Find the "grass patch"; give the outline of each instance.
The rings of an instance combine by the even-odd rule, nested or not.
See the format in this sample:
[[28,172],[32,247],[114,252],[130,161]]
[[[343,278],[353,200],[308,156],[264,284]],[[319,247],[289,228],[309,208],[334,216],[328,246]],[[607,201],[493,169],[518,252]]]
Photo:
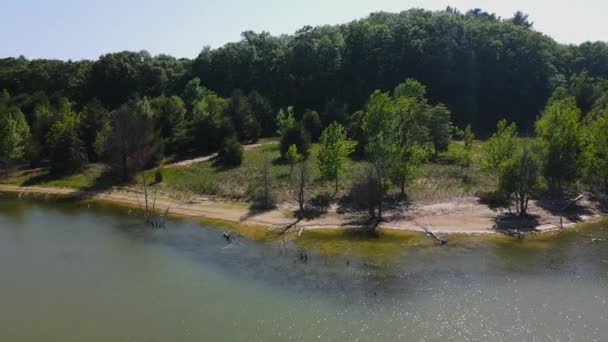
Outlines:
[[[201,162],[185,167],[174,167],[160,168],[163,180],[158,186],[164,193],[174,197],[181,197],[185,194],[210,195],[232,200],[243,201],[251,200],[260,182],[264,163],[269,162],[273,180],[273,188],[278,201],[292,201],[289,193],[290,167],[279,159],[279,144],[271,142],[257,147],[245,150],[243,164],[237,168],[225,169],[215,167],[212,160]],[[474,195],[493,189],[495,179],[479,169],[482,142],[476,140],[473,147],[472,164],[467,171],[459,164],[465,148],[461,142],[451,142],[447,151],[441,153],[430,163],[423,165],[419,176],[406,190],[411,201],[437,201],[442,199]],[[61,176],[52,176],[43,168],[17,171],[0,180],[0,184],[41,186],[71,188],[80,190],[97,189],[113,184],[112,179],[104,173],[107,168],[101,164],[90,164],[77,174]],[[334,193],[334,182],[321,179],[317,157],[320,145],[313,143],[309,159],[312,182],[307,198]],[[337,198],[346,195],[354,182],[368,164],[366,161],[349,159],[339,183]],[[148,181],[152,183],[156,169],[146,171]],[[142,178],[138,176],[135,180],[137,185],[141,185]],[[391,191],[397,194],[398,188]]]
[[110,183],[110,178],[105,173],[107,167],[102,164],[89,164],[82,169],[79,173],[67,175],[52,175],[47,168],[41,168],[17,171],[10,174],[6,177],[0,179],[0,184],[23,186],[33,186],[52,187],[76,189],[81,190],[95,188]]
[[475,195],[484,191],[490,191],[494,188],[495,178],[491,174],[484,172],[480,169],[480,164],[482,157],[482,141],[475,141],[473,145],[471,165],[467,168],[463,167],[461,161],[465,152],[463,143],[451,141],[447,151],[439,153],[435,160],[427,164],[423,165],[420,175],[408,188],[408,194],[413,201],[434,201],[449,198],[468,196]]
[[[177,191],[182,192],[187,191],[199,194],[214,195],[235,200],[250,200],[260,182],[264,163],[269,163],[274,182],[273,186],[279,201],[289,200],[290,167],[281,161],[278,144],[268,144],[245,150],[243,164],[237,168],[223,169],[214,167],[212,160],[194,164],[188,167],[178,167],[162,168],[163,182],[161,186],[165,192]],[[310,190],[310,197],[324,193],[333,193],[334,181],[326,181],[320,178],[317,157],[319,145],[313,144],[309,158],[311,175],[313,180]],[[352,181],[367,163],[363,161],[348,160],[346,170],[341,180],[338,194],[345,194],[349,189]]]
[[402,254],[407,251],[407,247],[417,246],[422,247],[429,247],[434,246],[433,241],[421,233],[408,231],[382,230],[375,232],[375,236],[367,232],[339,229],[323,229],[321,230],[307,230],[298,238],[294,241],[297,247],[301,248],[314,250],[325,255],[337,255],[348,254],[356,256],[360,256],[371,257],[377,259],[387,258]]

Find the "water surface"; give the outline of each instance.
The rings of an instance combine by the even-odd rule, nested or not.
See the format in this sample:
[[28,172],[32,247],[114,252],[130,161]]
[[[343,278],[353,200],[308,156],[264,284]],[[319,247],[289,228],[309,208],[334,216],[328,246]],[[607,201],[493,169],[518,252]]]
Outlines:
[[[229,246],[223,239],[219,229],[184,220],[170,221],[165,229],[150,229],[141,225],[139,218],[127,214],[128,210],[101,205],[50,200],[46,201],[10,198],[0,196],[0,341],[7,341],[356,341],[604,341],[608,339],[608,241],[608,228],[599,225],[561,234],[517,241],[506,238],[452,238],[448,246],[438,247],[423,238],[375,238],[352,236],[329,237],[312,234],[298,243],[259,242],[238,238]],[[309,261],[301,263],[297,252],[304,247]]]

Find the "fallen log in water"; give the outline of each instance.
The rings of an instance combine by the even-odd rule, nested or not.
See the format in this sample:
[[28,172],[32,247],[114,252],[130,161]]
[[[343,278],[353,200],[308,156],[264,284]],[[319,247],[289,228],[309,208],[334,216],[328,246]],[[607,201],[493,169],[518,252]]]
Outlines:
[[430,228],[431,227],[421,226],[424,229],[428,236],[432,237],[438,244],[442,245],[447,244],[448,240],[439,235],[433,232]]
[[518,229],[508,229],[503,231],[504,235],[508,235],[521,240],[525,238],[525,233]]

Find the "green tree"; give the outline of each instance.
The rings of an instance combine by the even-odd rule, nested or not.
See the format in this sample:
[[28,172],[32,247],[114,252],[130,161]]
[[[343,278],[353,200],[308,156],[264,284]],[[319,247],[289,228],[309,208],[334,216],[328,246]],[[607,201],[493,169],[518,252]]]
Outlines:
[[445,105],[441,104],[428,108],[426,126],[429,130],[432,143],[435,151],[446,151],[449,145],[450,139],[454,130],[451,119],[451,112]]
[[390,177],[391,166],[395,156],[397,148],[393,140],[382,133],[378,133],[370,138],[366,148],[366,153],[372,166],[372,174],[375,179],[371,184],[376,184],[379,188],[374,192],[378,195],[374,197],[377,201],[376,207],[378,208],[377,218],[382,221],[383,217],[383,204],[385,195],[392,185]]
[[395,133],[395,155],[391,163],[391,175],[393,179],[400,187],[400,194],[401,198],[405,198],[405,191],[406,185],[413,181],[418,174],[422,163],[426,158],[426,156],[434,151],[434,147],[430,135],[430,130],[426,125],[427,107],[425,102],[414,97],[398,97],[394,99],[397,124],[394,129]]
[[365,111],[359,110],[354,113],[349,117],[348,128],[348,136],[357,142],[357,144],[355,147],[355,152],[354,152],[357,157],[363,157],[365,153],[365,147],[367,144],[367,135],[363,128],[363,125],[366,115]]
[[238,141],[235,135],[227,137],[223,142],[218,152],[217,159],[219,165],[226,168],[231,168],[236,167],[242,164],[243,158],[243,149],[242,145]]
[[538,154],[530,143],[522,139],[518,139],[518,143],[514,146],[512,146],[513,152],[512,156],[501,163],[500,169],[498,174],[499,182],[499,192],[505,195],[509,202],[514,201],[516,206],[517,211],[521,217],[526,216],[528,211],[528,204],[534,190],[538,184],[538,179],[540,168],[540,160]]
[[259,138],[261,132],[261,128],[260,124],[252,112],[252,110],[247,97],[243,94],[241,90],[237,89],[233,91],[228,103],[226,110],[226,115],[230,118],[238,136],[239,140],[254,142]]
[[81,126],[80,130],[89,161],[94,162],[98,162],[101,158],[105,150],[107,140],[111,131],[111,121],[110,112],[103,106],[101,102],[97,100],[93,100],[85,106],[81,114]]
[[378,200],[377,206],[378,210],[377,218],[382,221],[384,196],[391,185],[389,175],[397,150],[397,137],[395,129],[397,123],[397,119],[393,101],[390,95],[376,90],[372,94],[366,107],[366,116],[363,123],[363,128],[368,138],[368,142],[365,150],[372,167],[373,172],[371,173],[375,179],[372,183],[378,186],[376,199]]
[[280,144],[280,153],[282,158],[285,159],[290,146],[294,145],[297,147],[297,151],[306,159],[309,155],[311,143],[309,133],[299,124],[285,130],[281,137]]
[[[413,126],[405,128],[409,131],[410,138],[426,149],[432,154],[439,151],[443,151],[447,150],[452,133],[454,129],[452,125],[450,111],[442,104],[430,106],[426,98],[426,87],[417,81],[412,79],[407,79],[406,81],[398,85],[393,92],[396,110],[400,119],[401,131],[404,126]],[[432,149],[428,148],[432,145]]]
[[544,159],[543,172],[544,176],[549,182],[551,186],[557,193],[561,194],[563,183],[575,181],[579,174],[579,159],[581,147],[581,113],[577,106],[574,98],[568,98],[556,101],[550,104],[536,123],[536,131],[538,140],[540,145],[543,150],[543,161]]
[[393,96],[396,97],[413,98],[417,100],[417,101],[421,101],[426,100],[426,88],[423,84],[416,80],[409,78],[404,81],[404,82],[399,84],[393,91]]
[[290,175],[293,175],[293,170],[295,165],[301,161],[304,160],[304,156],[298,152],[298,148],[295,144],[291,144],[293,145],[290,145],[286,153],[285,158],[287,161],[290,167]]
[[302,118],[302,123],[304,127],[310,134],[312,141],[318,141],[320,137],[322,129],[322,124],[318,112],[311,110],[306,110]]
[[163,146],[171,153],[179,153],[183,146],[186,130],[186,122],[185,117],[186,111],[183,100],[177,96],[169,96],[162,96],[153,98],[150,102],[152,113],[158,131],[163,140]]
[[527,29],[531,29],[533,26],[533,22],[528,21],[528,14],[526,14],[520,11],[517,11],[511,19],[508,19],[514,24],[523,27]]
[[[517,130],[515,123],[508,124],[504,119],[498,122],[496,131],[482,146],[483,157],[481,161],[481,169],[488,173],[496,176],[497,182],[497,188],[495,192],[496,198],[502,203],[509,202],[511,193],[509,191],[505,192],[506,187],[505,184],[511,185],[502,179],[509,174],[504,173],[509,165],[514,165],[514,158],[515,147],[518,143]],[[514,170],[512,166],[510,170]]]
[[47,139],[50,153],[49,155],[51,172],[57,174],[72,173],[81,169],[87,161],[85,146],[79,135],[80,119],[77,114],[66,114],[58,121],[53,124],[48,134]]
[[340,174],[344,171],[346,159],[354,150],[356,143],[347,140],[346,131],[342,125],[334,122],[323,131],[320,141],[321,145],[318,156],[319,164],[322,176],[327,179],[336,181],[335,182],[334,196],[338,191],[339,179]]
[[274,113],[273,110],[272,105],[269,100],[264,97],[260,95],[260,93],[254,90],[248,94],[248,99],[254,118],[260,123],[261,129],[261,135],[264,136],[269,137],[274,135],[276,130]]
[[517,128],[515,122],[508,125],[507,121],[503,119],[498,122],[496,131],[484,144],[482,148],[484,156],[481,163],[482,169],[487,172],[494,174],[496,174],[500,171],[502,163],[512,157],[513,153],[513,147],[517,139]]
[[586,178],[589,184],[601,190],[608,195],[608,108],[600,114],[587,120],[584,130],[584,144],[583,161]]
[[366,109],[366,114],[362,126],[366,134],[370,138],[379,134],[387,134],[394,131],[397,120],[396,114],[393,101],[389,94],[376,90],[370,96]]
[[406,194],[405,187],[409,184],[418,176],[422,163],[427,159],[427,150],[415,143],[411,145],[403,145],[395,147],[396,154],[393,160],[391,170],[394,179],[398,182],[400,190],[400,197],[405,198]]
[[195,103],[203,99],[207,91],[202,84],[200,78],[194,78],[189,81],[186,85],[182,94],[182,98],[186,107],[188,111],[191,111]]
[[9,108],[3,107],[0,103],[0,161],[7,165],[11,162],[23,160],[26,150],[26,146],[30,136],[30,130],[23,114],[18,108]]
[[222,142],[223,137],[234,135],[235,133],[230,120],[224,116],[225,109],[227,105],[227,101],[214,93],[210,92],[204,96],[204,98],[194,103],[192,117],[188,130],[188,135],[191,140],[190,145],[193,150],[200,153],[207,153],[218,150]]
[[275,119],[277,128],[277,134],[283,135],[285,131],[295,126],[296,122],[293,113],[293,108],[294,107],[290,106],[285,109],[287,110],[280,109]]

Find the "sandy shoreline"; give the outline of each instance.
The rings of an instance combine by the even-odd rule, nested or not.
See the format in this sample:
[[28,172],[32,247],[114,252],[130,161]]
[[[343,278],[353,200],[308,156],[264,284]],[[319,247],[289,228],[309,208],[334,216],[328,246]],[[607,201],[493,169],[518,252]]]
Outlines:
[[[431,228],[433,232],[444,234],[456,233],[463,234],[502,234],[508,231],[519,230],[518,225],[497,228],[500,224],[496,219],[505,213],[504,209],[492,209],[482,204],[474,197],[463,197],[437,203],[417,204],[405,208],[389,210],[386,215],[387,221],[381,224],[379,228],[424,232],[423,226]],[[333,208],[318,218],[296,222],[289,205],[282,205],[276,210],[260,213],[253,212],[243,203],[229,203],[202,196],[194,198],[189,203],[159,195],[156,204],[157,209],[164,211],[167,207],[171,208],[171,213],[195,218],[216,219],[240,224],[246,226],[262,226],[274,229],[294,225],[299,229],[353,228],[360,226],[361,214],[337,214]],[[6,185],[0,185],[0,192],[24,194],[48,194],[111,202],[117,204],[132,206],[138,206],[138,197],[135,191],[128,189],[114,189],[101,192],[86,192],[72,189],[30,186],[25,187]],[[534,202],[530,204],[530,213],[536,216],[533,226],[522,230],[538,232],[552,231],[560,228],[560,216],[546,207]],[[578,212],[568,214],[561,218],[562,227],[571,227],[578,223],[602,217],[604,213],[592,202],[584,198],[578,204]],[[139,202],[143,199],[139,195]]]

